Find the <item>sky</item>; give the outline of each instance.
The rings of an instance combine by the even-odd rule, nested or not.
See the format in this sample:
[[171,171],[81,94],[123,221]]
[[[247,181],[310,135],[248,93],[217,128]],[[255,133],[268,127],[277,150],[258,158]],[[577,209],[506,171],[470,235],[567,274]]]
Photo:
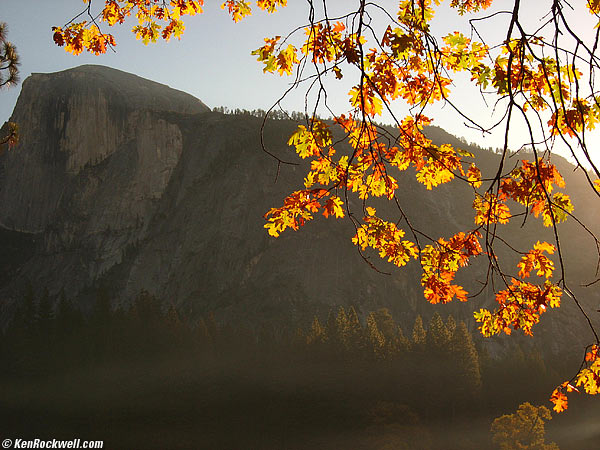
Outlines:
[[[263,73],[262,66],[250,52],[262,45],[264,37],[286,34],[295,27],[306,24],[307,11],[306,0],[289,0],[289,6],[271,16],[260,11],[236,25],[220,7],[221,0],[205,0],[204,14],[186,19],[186,30],[181,40],[173,40],[145,46],[130,32],[133,22],[109,30],[117,39],[116,52],[109,51],[104,55],[83,54],[76,56],[67,53],[53,43],[51,27],[63,25],[80,12],[84,6],[81,0],[0,0],[0,19],[9,25],[8,37],[17,47],[21,60],[20,72],[22,81],[32,73],[46,73],[59,71],[85,64],[101,64],[136,74],[194,95],[210,107],[225,106],[231,109],[267,109],[277,101],[290,85],[292,78]],[[465,126],[464,121],[446,107],[437,107],[428,115],[436,119],[435,124],[460,137],[485,147],[501,147],[503,142],[502,130],[486,136]],[[458,77],[455,84],[453,100],[476,118],[486,118],[488,124],[493,123],[492,110],[479,97],[468,79]],[[460,18],[445,5],[433,21],[434,32],[441,36],[455,29],[468,30],[466,17]],[[330,88],[329,100],[336,112],[345,112],[349,107],[347,92],[351,86],[346,79]],[[20,91],[20,86],[0,92],[0,124],[9,118]],[[548,0],[523,2],[522,17],[531,18],[533,27],[547,11]],[[483,30],[490,41],[501,39],[506,28],[508,16],[497,16]],[[282,105],[287,110],[304,110],[304,91],[296,89]],[[350,0],[329,0],[331,16],[354,2]],[[525,136],[522,124],[514,123],[514,139],[508,144],[518,147]],[[576,22],[592,32],[593,23],[584,15],[576,17]],[[396,0],[385,0],[377,2],[393,11],[397,4]],[[512,0],[496,0],[499,9],[511,7]],[[406,114],[406,106],[395,104],[401,118]],[[101,0],[94,0],[97,9],[101,4]],[[382,122],[392,121],[390,117],[383,117]]]
[[[274,35],[277,22],[263,14],[258,14],[241,23],[234,24],[227,14],[219,8],[215,0],[207,0],[204,14],[186,19],[186,31],[181,41],[174,39],[167,43],[161,42],[145,46],[129,31],[133,25],[114,27],[111,31],[117,38],[116,53],[110,51],[103,55],[83,54],[76,56],[67,53],[52,42],[51,26],[62,26],[82,9],[83,3],[79,0],[57,0],[47,1],[21,0],[17,1],[0,0],[0,21],[7,22],[9,29],[8,37],[17,47],[21,61],[20,71],[22,81],[33,72],[54,72],[85,64],[101,64],[136,74],[187,92],[199,98],[211,107],[220,106],[237,107],[251,109],[270,105],[288,84],[277,76],[265,76],[260,65],[250,53],[261,45],[264,36]],[[21,86],[0,92],[0,120],[4,121],[10,116]],[[292,8],[280,14],[286,19],[293,12]]]

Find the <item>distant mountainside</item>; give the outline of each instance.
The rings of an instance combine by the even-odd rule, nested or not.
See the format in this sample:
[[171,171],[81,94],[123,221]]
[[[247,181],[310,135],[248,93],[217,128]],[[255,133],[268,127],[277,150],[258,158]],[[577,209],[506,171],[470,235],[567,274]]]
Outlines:
[[[317,219],[298,232],[289,232],[276,239],[267,236],[262,215],[302,182],[302,168],[297,166],[282,166],[276,182],[277,165],[260,147],[261,118],[213,113],[198,99],[160,84],[107,67],[83,66],[52,74],[34,74],[25,81],[11,120],[20,124],[21,144],[0,156],[0,241],[13,243],[0,262],[5,269],[0,294],[3,317],[7,316],[30,283],[37,291],[47,288],[52,296],[62,292],[88,306],[97,287],[108,289],[114,298],[124,302],[143,289],[185,311],[198,315],[213,311],[221,320],[272,320],[282,316],[303,322],[334,305],[355,305],[362,313],[388,306],[397,318],[411,324],[417,312],[429,316],[434,309],[461,319],[471,319],[473,310],[494,301],[489,292],[472,302],[442,306],[428,306],[422,296],[417,265],[396,270],[374,257],[373,262],[393,275],[381,275],[365,264],[350,241],[354,229],[348,220]],[[433,236],[447,236],[472,226],[471,197],[460,183],[451,183],[430,193],[408,173],[400,179],[401,202],[416,225]],[[560,228],[570,275],[576,283],[593,280],[595,268],[594,243],[569,222]],[[548,312],[548,322],[539,329],[554,350],[581,332],[581,318],[567,297],[560,312]],[[585,223],[597,225],[599,209],[588,207],[583,176],[558,157],[577,211]],[[293,159],[285,141],[296,125],[290,121],[268,120],[263,137],[269,150],[285,159]],[[551,233],[530,220],[522,228],[516,223],[502,231],[526,251],[539,239],[552,239]],[[491,172],[498,160],[497,154],[466,145],[438,128],[428,130],[434,142],[450,142],[478,155],[480,167]],[[485,275],[485,268],[474,267],[462,282],[473,288]],[[597,289],[587,289],[582,296],[587,306],[596,310],[600,297]]]

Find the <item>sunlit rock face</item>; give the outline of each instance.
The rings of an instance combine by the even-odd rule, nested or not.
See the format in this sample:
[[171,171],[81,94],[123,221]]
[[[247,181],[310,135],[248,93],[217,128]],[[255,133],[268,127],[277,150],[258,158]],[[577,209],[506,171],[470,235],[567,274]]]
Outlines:
[[6,228],[31,233],[44,233],[45,251],[59,254],[85,242],[89,255],[88,278],[92,279],[118,261],[123,247],[143,237],[143,226],[155,212],[155,201],[161,197],[182,154],[183,138],[178,125],[168,114],[198,114],[210,111],[203,103],[192,96],[137,76],[106,67],[89,65],[51,74],[34,74],[25,81],[11,120],[20,125],[20,144],[2,155],[0,186],[0,223]]
[[[306,166],[280,165],[262,147],[286,161],[298,161],[285,143],[297,124],[283,120],[269,120],[263,125],[262,119],[245,115],[226,115],[210,112],[200,99],[124,72],[98,66],[84,66],[53,74],[35,74],[26,80],[12,118],[21,128],[21,143],[0,156],[0,225],[5,229],[33,234],[33,242],[17,261],[0,261],[12,273],[0,287],[0,317],[20,300],[28,282],[39,292],[46,287],[52,295],[64,294],[90,306],[100,286],[108,290],[116,303],[128,301],[143,289],[195,316],[214,311],[221,320],[277,320],[310,322],[314,314],[325,315],[331,306],[354,305],[361,315],[386,306],[401,323],[411,327],[417,313],[429,317],[434,310],[474,325],[471,313],[483,306],[495,306],[491,283],[475,301],[430,306],[423,298],[418,261],[400,269],[385,263],[374,253],[365,253],[373,264],[392,275],[383,275],[366,264],[350,241],[355,232],[352,221],[317,218],[297,232],[290,231],[273,240],[263,228],[265,211],[281,204],[286,195],[302,186]],[[414,226],[429,236],[446,237],[473,228],[472,191],[462,183],[449,183],[429,192],[410,170],[398,176],[398,200]],[[594,278],[594,244],[570,222],[561,227],[564,256],[575,284]],[[576,306],[566,298],[560,321],[551,319],[540,330],[548,336],[562,335],[561,341],[546,339],[553,351],[582,330]],[[538,240],[553,241],[553,233],[533,219],[501,229],[517,249],[526,251]],[[598,224],[598,211],[586,207],[585,178],[559,161],[568,186],[572,186],[575,207],[587,223]],[[429,129],[432,141],[451,144],[475,153],[485,177],[496,172],[499,155],[466,145],[439,129]],[[488,272],[485,261],[456,278],[469,291],[480,290]],[[519,260],[506,246],[496,248],[508,274]],[[398,221],[398,208],[383,201],[376,203],[378,213]],[[589,305],[599,302],[597,293],[589,292],[581,298]],[[356,215],[363,214],[359,201],[350,201]]]
[[[101,66],[88,65],[52,74],[34,74],[25,81],[11,121],[20,124],[20,143],[16,149],[3,155],[2,162],[3,175],[0,181],[0,198],[3,206],[0,212],[0,220],[5,226],[29,232],[40,232],[53,222],[57,211],[64,203],[65,188],[87,167],[99,166],[115,153],[129,153],[127,170],[132,172],[128,186],[116,186],[132,193],[131,199],[137,203],[160,196],[182,152],[182,135],[176,124],[170,123],[159,115],[170,112],[187,113],[207,112],[208,108],[199,100],[187,94],[127,73]],[[98,199],[91,193],[96,191],[97,180],[92,177],[81,186],[86,194],[80,199],[89,203],[74,205],[88,211]],[[140,213],[140,206],[123,202],[121,208],[126,217]]]

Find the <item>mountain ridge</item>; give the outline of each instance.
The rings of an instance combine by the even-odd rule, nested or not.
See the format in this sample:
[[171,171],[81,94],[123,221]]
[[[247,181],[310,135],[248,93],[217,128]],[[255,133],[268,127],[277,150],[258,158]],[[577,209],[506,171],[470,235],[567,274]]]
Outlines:
[[[35,234],[36,249],[27,261],[19,260],[11,270],[16,275],[1,286],[3,310],[13,307],[29,282],[57,296],[60,292],[89,304],[94,301],[92,290],[100,285],[109,289],[116,302],[125,302],[143,289],[195,316],[213,312],[227,320],[268,320],[286,315],[301,322],[336,305],[355,305],[361,313],[387,306],[400,321],[411,323],[415,314],[429,315],[440,306],[428,305],[423,298],[418,267],[391,268],[392,276],[386,277],[368,268],[350,241],[354,230],[348,221],[319,218],[297,233],[287,233],[274,240],[264,231],[262,215],[302,182],[302,167],[282,166],[277,184],[278,165],[262,150],[259,132],[263,120],[252,116],[212,113],[200,100],[151,81],[149,97],[123,85],[119,92],[112,87],[121,79],[137,80],[118,70],[84,67],[27,79],[13,115],[24,132],[20,146],[0,156],[0,224]],[[406,212],[415,218],[415,225],[437,237],[472,226],[473,214],[465,189],[455,182],[429,193],[408,171],[400,180],[400,197]],[[263,134],[268,150],[284,158],[289,150],[285,142],[297,124],[290,121],[268,120]],[[523,247],[529,238],[553,237],[530,220],[523,231],[515,224],[508,232],[523,233]],[[473,302],[443,306],[446,312],[472,323]],[[575,244],[570,261],[589,251],[580,235],[568,237]],[[471,275],[461,280],[469,288],[485,277],[485,268],[474,267]],[[482,158],[482,168],[492,167],[498,155],[467,146]],[[493,295],[486,291],[479,305],[493,306]],[[578,323],[575,314],[566,306],[569,324]],[[556,333],[559,321],[546,326],[548,333]],[[599,213],[583,210],[592,221]],[[575,175],[568,173],[569,182],[580,183]],[[373,260],[377,266],[388,268],[384,261]],[[598,293],[591,293],[590,302],[598,301]],[[572,234],[570,224],[565,224],[566,234]],[[54,83],[55,89],[42,88]]]

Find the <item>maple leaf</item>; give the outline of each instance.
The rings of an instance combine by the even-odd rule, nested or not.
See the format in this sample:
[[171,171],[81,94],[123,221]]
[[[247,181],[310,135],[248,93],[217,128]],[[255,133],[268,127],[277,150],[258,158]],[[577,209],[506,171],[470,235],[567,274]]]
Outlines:
[[518,280],[513,278],[510,286],[496,294],[496,300],[500,307],[493,312],[483,309],[474,314],[475,320],[481,324],[479,328],[482,334],[487,337],[504,332],[509,335],[512,329],[522,329],[525,334],[532,335],[532,327],[539,322],[540,317],[546,310],[547,306],[554,308],[560,306],[560,300],[562,293],[561,289],[547,280],[540,286]]
[[251,52],[252,55],[256,55],[258,56],[257,60],[263,62],[265,65],[262,72],[273,72],[277,69],[275,58],[273,54],[276,46],[278,42],[281,38],[281,36],[276,36],[273,38],[264,38],[265,45]]
[[592,14],[596,14],[600,13],[600,0],[588,0],[587,3],[587,5],[589,9]]
[[543,254],[544,251],[552,255],[556,249],[554,246],[545,242],[541,243],[538,241],[534,246],[534,248],[523,256],[517,266],[520,269],[519,274],[520,277],[529,277],[531,271],[537,269],[537,275],[548,278],[552,277],[554,266],[553,262]]
[[287,197],[284,201],[284,206],[277,208],[271,208],[264,216],[267,222],[264,226],[272,237],[278,237],[285,229],[290,228],[297,230],[307,222],[313,219],[312,213],[318,212],[321,207],[320,200],[330,194],[326,190],[318,189],[308,189],[294,192]]
[[102,12],[102,20],[107,22],[109,26],[113,26],[117,23],[123,23],[125,18],[125,14],[123,10],[119,6],[116,1],[107,1],[104,8]]
[[468,181],[474,188],[478,188],[481,187],[482,183],[481,178],[481,173],[480,169],[475,166],[475,164],[471,164],[471,165],[468,170],[466,176]]
[[329,215],[335,215],[336,218],[343,218],[344,216],[343,201],[337,196],[333,196],[325,202],[323,214],[325,217],[329,217]]
[[395,224],[385,221],[373,215],[364,216],[364,224],[359,227],[356,234],[352,239],[353,244],[360,246],[364,251],[368,246],[380,252],[380,257],[387,258],[388,262],[392,263],[399,267],[405,266],[411,258],[417,259],[418,255],[418,249],[415,244],[407,240],[402,239],[405,234],[403,230],[397,228]]
[[549,227],[553,226],[554,223],[560,223],[566,221],[569,213],[573,212],[574,208],[568,195],[559,192],[553,195],[552,201],[549,206],[546,204],[542,211],[543,217],[543,222],[544,226]]
[[293,66],[299,62],[297,57],[296,48],[291,44],[284,50],[280,51],[277,57],[277,69],[281,75],[285,74],[290,75],[292,74]]
[[56,44],[61,47],[65,45],[64,33],[61,27],[54,27],[56,26],[52,27],[53,35],[53,39]]
[[488,192],[482,197],[478,195],[473,202],[473,207],[476,211],[475,222],[478,225],[484,225],[492,223],[497,223],[504,224],[508,223],[511,217],[512,217],[508,206],[497,196]]
[[235,23],[239,22],[247,16],[251,15],[251,8],[248,2],[244,0],[226,0],[221,6],[222,9],[227,9],[232,18]]
[[596,345],[593,345],[590,349],[590,351],[586,353],[586,355],[585,360],[589,362],[595,361],[596,360],[600,358],[600,347]]
[[553,410],[559,413],[565,411],[568,407],[568,401],[566,395],[556,388],[553,392],[551,396],[550,400],[554,405]]
[[325,123],[315,118],[312,122],[312,128],[308,129],[303,125],[299,125],[296,131],[291,136],[288,141],[288,145],[295,147],[296,151],[301,158],[306,158],[319,155],[324,148],[331,144],[332,138],[329,128]]
[[414,45],[414,37],[406,33],[400,28],[393,29],[389,25],[382,39],[382,46],[389,46],[392,51],[395,58],[398,59],[407,54],[409,49]]
[[[173,0],[169,2],[171,9],[164,2],[162,7],[157,4],[139,0],[135,1],[122,2],[115,0],[105,0],[104,6],[99,15],[101,21],[111,27],[123,23],[128,16],[134,15],[138,19],[138,24],[132,28],[132,32],[146,45],[152,42],[156,42],[160,37],[167,41],[173,36],[180,38],[185,28],[183,22],[179,17],[187,15],[192,16],[202,12],[203,0]],[[101,32],[94,19],[93,23],[83,22],[71,22],[64,27],[53,27],[53,39],[56,44],[64,47],[65,51],[78,55],[84,50],[98,55],[106,52],[107,48],[116,46],[116,41],[112,34]]]
[[333,69],[336,79],[342,79],[343,77],[343,75],[341,69],[336,65],[337,66],[333,66],[332,71]]
[[383,108],[383,102],[369,89],[364,86],[362,90],[357,87],[353,87],[349,93],[350,97],[350,102],[352,106],[362,111],[371,116],[381,115]]
[[287,0],[258,0],[257,2],[257,6],[263,10],[265,10],[270,13],[274,13],[276,11],[277,7],[285,7],[287,4]]
[[576,379],[576,386],[581,386],[584,388],[585,392],[591,395],[597,395],[600,391],[600,360],[596,359],[589,367],[583,369],[577,374]]
[[485,9],[491,6],[493,0],[452,0],[450,6],[454,8],[458,8],[459,12],[461,15],[467,12],[476,12],[481,9]]

